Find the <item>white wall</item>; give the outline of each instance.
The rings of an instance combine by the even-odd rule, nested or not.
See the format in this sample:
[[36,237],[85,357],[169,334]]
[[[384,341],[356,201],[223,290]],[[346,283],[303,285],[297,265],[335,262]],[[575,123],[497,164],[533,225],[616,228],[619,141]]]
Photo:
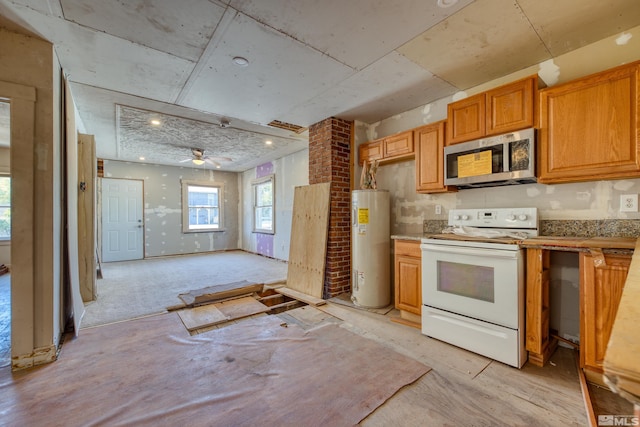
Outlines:
[[[244,250],[282,260],[288,260],[291,235],[291,227],[294,191],[295,187],[308,185],[308,162],[309,154],[307,149],[300,151],[244,172],[241,179],[242,191],[242,246]],[[274,235],[253,233],[252,182],[257,178],[271,173],[275,175],[275,208],[276,222]]]
[[[584,219],[640,219],[640,213],[619,213],[620,195],[640,193],[640,179],[599,181],[553,185],[529,184],[494,188],[461,190],[457,193],[427,195],[415,193],[415,160],[380,166],[378,170],[377,180],[379,188],[390,190],[392,199],[392,234],[422,233],[422,223],[424,219],[447,219],[448,211],[453,208],[516,207],[538,207],[542,220]],[[562,56],[553,61],[548,61],[444,99],[428,104],[369,125],[357,121],[355,136],[356,146],[364,142],[445,119],[447,104],[453,101],[536,73],[550,86],[640,59],[640,26],[627,32],[632,36],[626,44],[620,44],[619,35],[605,39]],[[442,214],[435,215],[435,205],[442,205]],[[360,168],[356,167],[356,176],[360,175]]]
[[[238,249],[239,235],[239,203],[240,199],[238,182],[240,174],[233,172],[225,172],[201,168],[182,167],[104,160],[104,178],[115,178],[138,179],[143,180],[145,228],[145,257],[161,256],[207,252],[223,250]],[[182,179],[224,183],[224,231],[196,233],[182,233],[181,183]],[[100,229],[100,220],[97,225]]]

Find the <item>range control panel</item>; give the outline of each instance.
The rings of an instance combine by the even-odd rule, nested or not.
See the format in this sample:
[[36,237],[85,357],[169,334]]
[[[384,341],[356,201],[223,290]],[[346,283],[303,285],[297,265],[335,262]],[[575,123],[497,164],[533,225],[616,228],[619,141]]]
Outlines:
[[538,212],[536,208],[488,208],[484,209],[453,209],[449,211],[448,226],[461,226],[508,229],[538,230],[539,226]]

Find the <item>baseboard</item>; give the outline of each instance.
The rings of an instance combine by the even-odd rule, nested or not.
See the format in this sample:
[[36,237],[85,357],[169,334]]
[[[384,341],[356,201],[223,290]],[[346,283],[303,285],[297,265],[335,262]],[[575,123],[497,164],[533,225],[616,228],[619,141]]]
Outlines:
[[40,365],[50,363],[56,360],[57,356],[57,346],[53,345],[34,349],[32,353],[12,357],[11,366],[12,371],[16,371],[29,368]]

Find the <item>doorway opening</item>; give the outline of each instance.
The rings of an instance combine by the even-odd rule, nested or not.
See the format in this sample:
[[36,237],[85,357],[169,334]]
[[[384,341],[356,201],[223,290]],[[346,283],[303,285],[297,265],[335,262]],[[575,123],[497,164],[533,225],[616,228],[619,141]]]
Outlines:
[[9,271],[11,244],[11,196],[10,157],[10,103],[5,99],[0,98],[0,368],[11,365],[11,283]]

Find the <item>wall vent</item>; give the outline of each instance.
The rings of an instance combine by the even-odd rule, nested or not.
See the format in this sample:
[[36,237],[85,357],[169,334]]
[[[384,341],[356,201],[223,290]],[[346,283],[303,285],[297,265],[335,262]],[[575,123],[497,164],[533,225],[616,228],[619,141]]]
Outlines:
[[284,122],[276,120],[272,120],[268,125],[274,127],[287,130],[292,131],[298,134],[299,134],[303,132],[308,128],[297,125]]

